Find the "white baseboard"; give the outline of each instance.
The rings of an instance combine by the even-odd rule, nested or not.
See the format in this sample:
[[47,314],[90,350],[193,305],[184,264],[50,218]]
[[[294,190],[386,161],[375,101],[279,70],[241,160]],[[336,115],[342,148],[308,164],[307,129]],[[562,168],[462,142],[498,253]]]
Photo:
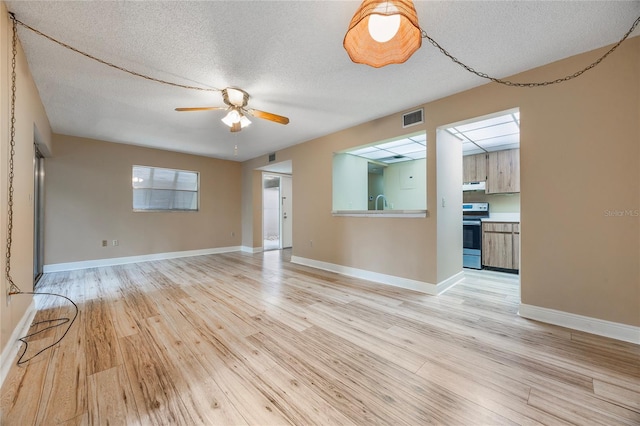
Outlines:
[[43,271],[45,273],[67,271],[77,270],[98,267],[102,267],[142,262],[195,256],[235,252],[240,251],[241,246],[234,246],[230,247],[226,247],[184,251],[161,253],[124,257],[83,261],[45,265],[44,264]]
[[290,262],[336,273],[343,275],[380,283],[412,290],[432,295],[436,295],[441,294],[462,280],[465,274],[462,271],[454,276],[438,284],[434,284],[370,271],[341,265],[296,256],[292,256]]
[[241,249],[242,252],[249,253],[259,253],[263,251],[263,248],[261,247],[254,247],[242,246]]
[[10,369],[13,365],[15,358],[19,351],[22,344],[18,339],[21,337],[26,336],[36,313],[36,309],[35,302],[32,300],[22,317],[13,331],[0,357],[0,387],[2,386]]
[[437,289],[437,296],[442,294],[456,285],[462,281],[465,277],[465,271],[460,271],[460,272],[440,282],[436,285]]
[[640,344],[640,327],[633,326],[565,312],[521,303],[518,314],[522,317],[581,331],[636,344]]

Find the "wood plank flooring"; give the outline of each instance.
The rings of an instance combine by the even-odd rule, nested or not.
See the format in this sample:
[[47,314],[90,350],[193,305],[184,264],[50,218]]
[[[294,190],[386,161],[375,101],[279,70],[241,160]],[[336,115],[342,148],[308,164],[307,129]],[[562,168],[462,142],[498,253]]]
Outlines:
[[[462,283],[438,297],[350,278],[289,263],[290,253],[277,251],[258,254],[230,253],[44,275],[37,290],[64,294],[79,303],[80,315],[63,342],[23,366],[13,366],[0,392],[1,425],[248,425],[308,425],[439,424],[472,425],[531,424],[640,425],[640,346],[522,319],[517,314],[519,294],[517,276],[470,270]],[[36,296],[40,307],[36,320],[73,314],[71,307],[48,296]],[[28,349],[31,354],[61,335],[60,329],[42,334]]]

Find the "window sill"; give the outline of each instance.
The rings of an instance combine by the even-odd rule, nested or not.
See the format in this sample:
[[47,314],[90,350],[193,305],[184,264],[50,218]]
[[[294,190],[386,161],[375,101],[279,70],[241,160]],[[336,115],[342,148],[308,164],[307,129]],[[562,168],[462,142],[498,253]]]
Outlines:
[[337,211],[332,211],[332,215],[336,217],[375,217],[398,218],[423,218],[427,216],[427,210],[339,210]]

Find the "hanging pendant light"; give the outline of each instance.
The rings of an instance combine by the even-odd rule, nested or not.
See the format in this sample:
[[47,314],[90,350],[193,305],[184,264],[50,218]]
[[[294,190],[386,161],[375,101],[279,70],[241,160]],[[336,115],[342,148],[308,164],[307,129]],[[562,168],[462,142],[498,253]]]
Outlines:
[[354,15],[351,21],[343,43],[345,49],[353,62],[365,64],[377,68],[396,63],[403,63],[421,46],[422,36],[413,2],[409,0],[364,0]]

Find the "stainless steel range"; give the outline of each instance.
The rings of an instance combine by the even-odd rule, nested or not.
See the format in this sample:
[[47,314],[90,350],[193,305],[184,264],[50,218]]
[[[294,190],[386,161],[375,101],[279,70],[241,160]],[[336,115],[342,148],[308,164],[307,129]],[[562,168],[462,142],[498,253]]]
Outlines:
[[482,231],[481,218],[489,218],[489,203],[480,202],[478,203],[463,203],[462,207],[463,211],[463,267],[477,269],[482,269]]

